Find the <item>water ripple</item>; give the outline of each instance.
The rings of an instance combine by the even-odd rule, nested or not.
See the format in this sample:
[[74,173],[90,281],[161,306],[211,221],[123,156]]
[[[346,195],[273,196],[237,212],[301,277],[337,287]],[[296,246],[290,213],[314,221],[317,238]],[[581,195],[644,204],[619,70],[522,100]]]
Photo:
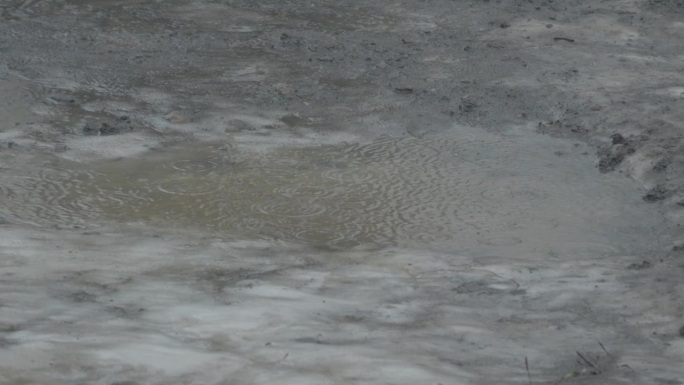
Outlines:
[[213,170],[217,168],[218,164],[215,162],[207,160],[179,160],[171,164],[171,167],[179,171],[190,173],[204,172]]
[[[386,139],[364,144],[274,150],[263,153],[245,152],[233,145],[213,145],[163,151],[144,160],[129,159],[118,162],[85,165],[75,164],[49,165],[29,175],[0,174],[0,193],[4,198],[1,209],[22,220],[47,226],[111,219],[129,221],[163,220],[182,226],[201,226],[223,235],[272,239],[288,239],[331,245],[368,243],[391,244],[406,242],[445,242],[472,238],[491,246],[511,246],[524,241],[518,236],[521,231],[541,233],[557,228],[566,220],[580,227],[588,214],[601,213],[612,215],[620,209],[606,194],[596,193],[598,184],[579,189],[567,185],[566,179],[578,177],[573,174],[562,175],[541,162],[530,162],[531,156],[513,142],[496,137],[487,140],[463,135],[438,138]],[[563,212],[562,219],[552,214],[569,202],[584,203],[583,211]]]
[[175,195],[204,195],[214,193],[220,189],[220,186],[210,180],[199,180],[196,178],[187,177],[189,178],[176,177],[176,178],[169,179],[159,182],[157,186],[158,190],[165,193]]

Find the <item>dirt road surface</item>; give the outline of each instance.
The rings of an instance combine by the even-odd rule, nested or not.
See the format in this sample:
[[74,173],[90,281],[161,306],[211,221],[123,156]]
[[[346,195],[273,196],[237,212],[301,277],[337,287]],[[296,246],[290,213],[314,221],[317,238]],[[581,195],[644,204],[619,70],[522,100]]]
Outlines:
[[677,0],[429,0],[413,1],[91,0],[0,0],[0,382],[9,384],[684,384],[684,2]]

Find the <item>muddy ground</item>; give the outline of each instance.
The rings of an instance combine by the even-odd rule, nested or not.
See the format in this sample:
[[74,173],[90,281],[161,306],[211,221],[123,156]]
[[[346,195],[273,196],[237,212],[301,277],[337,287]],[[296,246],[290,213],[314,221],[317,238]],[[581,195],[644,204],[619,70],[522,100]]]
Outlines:
[[191,384],[323,384],[482,384],[501,383],[684,384],[684,233],[684,3],[677,0],[544,1],[540,0],[308,1],[118,1],[0,0],[0,212],[2,223],[0,321],[0,383]]

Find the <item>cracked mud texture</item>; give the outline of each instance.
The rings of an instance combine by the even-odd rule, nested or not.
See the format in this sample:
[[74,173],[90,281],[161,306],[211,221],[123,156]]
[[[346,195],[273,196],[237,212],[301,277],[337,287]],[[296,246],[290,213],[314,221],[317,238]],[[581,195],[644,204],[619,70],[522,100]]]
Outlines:
[[[1,0],[0,6],[0,171],[13,170],[29,184],[46,165],[57,175],[65,165],[118,160],[134,171],[137,157],[194,141],[231,142],[215,150],[232,156],[233,145],[265,150],[284,146],[329,146],[408,138],[419,143],[458,138],[467,126],[491,135],[524,134],[507,138],[507,146],[528,134],[544,134],[573,143],[548,147],[559,159],[539,158],[557,168],[566,159],[581,163],[575,149],[595,159],[593,172],[614,184],[618,173],[637,180],[643,190],[627,203],[625,218],[644,217],[643,223],[598,224],[596,239],[614,230],[623,236],[621,247],[594,242],[580,261],[563,261],[552,248],[532,247],[512,236],[491,237],[459,254],[417,251],[360,251],[348,245],[318,248],[333,253],[333,261],[303,250],[206,240],[141,230],[139,238],[113,231],[91,232],[86,222],[50,223],[57,229],[42,233],[7,209],[22,196],[2,185],[3,267],[11,270],[0,306],[11,314],[0,321],[0,348],[7,348],[0,383],[224,383],[218,377],[251,383],[451,383],[528,383],[523,358],[530,357],[533,383],[553,383],[568,373],[586,373],[586,367],[573,367],[575,351],[604,353],[595,342],[599,337],[619,360],[598,375],[569,378],[568,383],[682,384],[682,288],[684,197],[684,7],[680,0],[576,0],[278,1]],[[85,207],[118,200],[120,191],[110,187],[95,169],[73,174],[73,185],[87,185],[94,198]],[[509,193],[529,212],[545,190],[519,187],[492,169],[492,177],[505,181],[489,193],[494,201]],[[36,212],[49,214],[82,203],[72,194],[42,183],[53,206],[38,202]],[[637,205],[646,204],[670,222],[667,231]],[[163,185],[184,192],[204,186],[176,180]],[[295,316],[279,306],[300,301],[310,304]],[[605,196],[596,196],[589,207],[612,213]],[[120,211],[142,211],[157,191]],[[111,352],[77,350],[83,344],[112,346]],[[210,162],[193,160],[190,171],[202,173]],[[553,221],[528,222],[541,232],[554,225]],[[467,160],[486,163],[488,154],[473,152]],[[100,336],[99,320],[119,334]],[[230,352],[229,361],[213,362],[215,352]],[[363,369],[352,357],[370,359],[374,367]],[[227,331],[217,326],[227,318],[238,320]],[[524,258],[544,252],[550,261]],[[44,313],[13,306],[29,303]],[[332,349],[350,345],[350,356]],[[337,159],[327,159],[326,167],[335,170]],[[74,356],[63,354],[64,346],[74,347]],[[140,327],[148,340],[130,333]],[[520,227],[513,219],[497,226]]]

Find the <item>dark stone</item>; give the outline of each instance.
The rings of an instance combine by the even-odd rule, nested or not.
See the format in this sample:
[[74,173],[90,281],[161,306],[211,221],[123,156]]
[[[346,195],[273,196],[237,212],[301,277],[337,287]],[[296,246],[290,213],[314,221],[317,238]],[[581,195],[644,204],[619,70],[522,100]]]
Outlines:
[[599,160],[598,167],[600,172],[604,173],[612,171],[624,160],[626,153],[625,151],[619,150],[615,151],[607,150],[605,151],[599,151],[600,158]]
[[643,197],[643,200],[647,202],[654,202],[661,201],[665,199],[672,194],[667,190],[665,186],[660,184],[649,190]]
[[119,134],[125,132],[132,131],[134,128],[130,118],[127,116],[122,116],[110,122],[105,122],[101,123],[99,127],[91,123],[86,124],[83,129],[84,135],[89,135],[94,136],[101,135],[106,136]]
[[459,106],[458,105],[459,111],[466,113],[470,112],[477,108],[478,105],[474,102],[470,100],[467,98],[463,98],[462,97],[461,102]]
[[616,133],[611,136],[612,142],[613,145],[622,144],[626,143],[626,140],[622,134]]
[[80,302],[78,303],[87,302],[95,302],[97,297],[94,295],[85,291],[78,291],[80,292],[71,293],[69,297],[75,302]]
[[627,268],[629,270],[641,270],[646,269],[652,267],[652,264],[648,261],[644,261],[641,263],[634,263],[630,264]]
[[395,88],[395,92],[402,94],[408,94],[413,93],[413,88]]
[[662,172],[666,170],[668,166],[672,163],[672,158],[670,157],[666,157],[661,159],[654,165],[653,170],[657,172]]
[[113,135],[118,133],[119,129],[115,126],[110,126],[110,125],[106,123],[102,123],[99,130],[101,135]]
[[636,146],[636,140],[628,139],[617,133],[611,136],[612,142],[612,146],[605,146],[598,150],[599,162],[598,167],[600,172],[604,173],[612,171],[629,155],[634,154],[636,151],[635,144]]
[[100,135],[99,130],[97,127],[90,124],[86,124],[83,128],[83,133],[86,135]]

